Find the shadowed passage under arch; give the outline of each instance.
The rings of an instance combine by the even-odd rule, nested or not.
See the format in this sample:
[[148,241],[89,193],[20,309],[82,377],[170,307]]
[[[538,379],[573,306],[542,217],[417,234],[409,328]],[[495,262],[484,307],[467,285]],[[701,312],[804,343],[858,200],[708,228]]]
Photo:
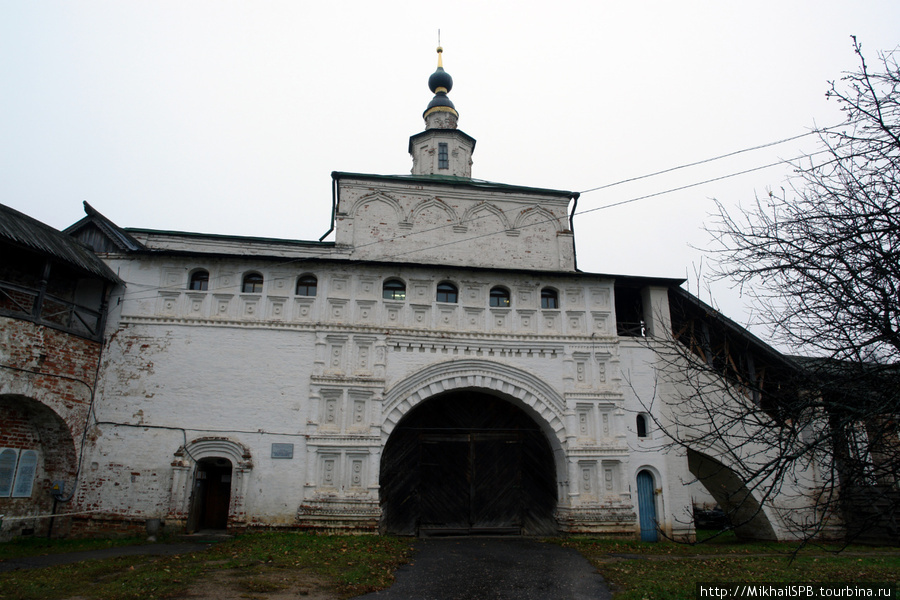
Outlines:
[[557,500],[555,467],[549,443],[537,423],[521,409],[503,399],[477,391],[461,391],[439,395],[420,404],[398,424],[388,440],[382,458],[380,476],[383,532],[404,535],[437,535],[482,533],[537,534],[554,534],[557,526],[553,515]]

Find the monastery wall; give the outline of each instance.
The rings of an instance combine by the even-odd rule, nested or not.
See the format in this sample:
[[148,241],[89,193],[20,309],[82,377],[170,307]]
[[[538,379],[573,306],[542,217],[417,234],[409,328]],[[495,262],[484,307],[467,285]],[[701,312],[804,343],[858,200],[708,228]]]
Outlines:
[[[468,389],[483,390],[518,405],[541,426],[553,450],[557,473],[560,522],[571,529],[628,533],[634,529],[627,436],[630,417],[625,409],[610,280],[555,274],[539,277],[465,269],[303,262],[295,265],[254,260],[159,257],[152,262],[111,261],[128,285],[123,294],[114,293],[97,408],[98,434],[90,456],[91,484],[83,489],[81,503],[117,514],[164,518],[177,524],[188,519],[195,448],[223,443],[234,456],[237,482],[229,524],[235,526],[259,524],[373,528],[379,516],[379,467],[382,450],[394,427],[419,403],[439,394]],[[397,278],[406,284],[405,300],[382,298],[383,281]],[[240,280],[248,271],[264,276],[262,293],[241,293]],[[187,290],[191,273],[199,267],[210,271],[208,291]],[[435,289],[440,282],[452,282],[459,290],[457,302],[436,302]],[[317,276],[316,296],[297,295],[295,285],[301,275]],[[499,285],[510,292],[510,307],[490,307],[489,291]],[[559,308],[541,308],[541,289],[554,289]]]

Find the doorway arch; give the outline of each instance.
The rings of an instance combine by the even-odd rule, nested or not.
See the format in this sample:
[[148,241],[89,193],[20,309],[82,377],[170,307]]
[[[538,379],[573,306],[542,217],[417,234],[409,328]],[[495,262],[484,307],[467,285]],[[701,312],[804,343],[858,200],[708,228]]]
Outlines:
[[[205,437],[194,440],[176,450],[172,464],[173,472],[168,519],[182,522],[189,532],[201,527],[200,513],[205,490],[198,491],[198,482],[211,477],[219,479],[218,483],[223,484],[222,477],[227,476],[229,468],[227,516],[226,527],[240,527],[245,523],[247,512],[245,502],[249,477],[254,467],[249,449],[238,442],[226,438],[214,437]],[[200,488],[207,488],[206,484],[200,484]],[[222,488],[220,496],[225,492]]]
[[638,506],[641,541],[654,542],[658,541],[658,522],[656,502],[656,487],[653,474],[648,469],[642,469],[637,474],[637,482]]
[[191,499],[190,513],[187,526],[188,531],[211,530],[227,530],[231,496],[233,465],[229,459],[222,457],[208,457],[199,460],[195,470],[195,477]]
[[381,528],[383,532],[404,535],[436,535],[489,533],[526,534],[553,534],[557,529],[554,513],[557,501],[557,479],[553,453],[544,431],[530,415],[513,403],[485,390],[468,389],[442,393],[420,403],[396,425],[386,443],[380,469]]

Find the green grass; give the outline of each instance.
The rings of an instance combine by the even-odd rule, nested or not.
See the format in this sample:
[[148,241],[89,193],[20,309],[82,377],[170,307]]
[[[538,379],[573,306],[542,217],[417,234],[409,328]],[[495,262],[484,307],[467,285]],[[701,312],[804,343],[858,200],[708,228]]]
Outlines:
[[102,539],[56,539],[50,540],[39,537],[23,537],[0,543],[0,560],[7,560],[13,558],[36,556],[48,554],[75,552],[148,543],[145,537],[133,537]]
[[[231,586],[250,598],[264,597],[268,593],[285,590],[301,595],[306,581],[325,585],[340,597],[347,598],[391,586],[395,569],[410,560],[411,539],[369,536],[329,536],[295,532],[253,532],[213,546],[209,550],[168,557],[140,556],[91,561],[76,564],[0,574],[0,600],[61,600],[76,596],[92,599],[117,600],[155,600],[181,596],[196,582],[210,580]],[[841,553],[832,552],[838,547],[807,546],[798,550],[797,545],[771,542],[740,543],[728,534],[702,544],[690,545],[576,537],[548,540],[577,549],[597,567],[616,592],[616,600],[680,600],[694,598],[696,582],[765,582],[814,583],[837,582],[897,582],[900,578],[900,550],[851,546]],[[82,550],[130,542],[126,540],[20,540],[0,546],[7,557]]]
[[835,545],[806,545],[772,542],[738,542],[730,534],[696,545],[678,544],[665,541],[654,544],[631,540],[607,540],[575,537],[557,541],[562,544],[577,549],[594,565],[612,587],[616,600],[681,600],[695,597],[695,584],[701,582],[817,583],[842,582],[898,582],[900,578],[900,552],[895,548],[884,549],[852,546],[845,548]]
[[264,593],[300,584],[306,573],[325,583],[341,597],[348,597],[387,587],[392,583],[394,570],[409,559],[411,542],[399,538],[367,536],[329,536],[292,532],[254,532],[216,545],[205,551],[166,557],[141,556],[89,561],[79,564],[11,572],[0,574],[0,599],[53,600],[78,596],[108,600],[156,600],[183,594],[191,584],[207,577],[220,581],[224,572],[236,588],[250,594]]

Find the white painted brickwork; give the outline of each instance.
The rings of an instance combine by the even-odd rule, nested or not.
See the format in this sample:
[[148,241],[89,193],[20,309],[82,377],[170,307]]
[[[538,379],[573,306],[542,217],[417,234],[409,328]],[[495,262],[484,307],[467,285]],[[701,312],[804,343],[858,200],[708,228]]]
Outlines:
[[499,186],[478,188],[409,182],[394,179],[383,181],[350,178],[341,180],[336,221],[338,246],[352,248],[352,259],[400,262],[423,262],[453,266],[486,267],[543,271],[574,271],[574,239],[568,223],[569,197],[557,194],[505,190]]
[[[182,449],[201,439],[223,439],[246,449],[232,523],[295,524],[343,526],[378,517],[379,459],[392,428],[418,403],[445,391],[479,388],[503,396],[522,408],[546,431],[557,465],[560,516],[576,530],[634,530],[628,437],[630,416],[619,365],[621,360],[612,301],[612,279],[554,273],[520,276],[506,272],[351,263],[286,262],[219,258],[159,259],[109,261],[129,285],[110,322],[111,340],[105,352],[98,406],[101,433],[91,455],[92,468],[114,483],[86,490],[82,502],[115,511],[137,511],[174,520],[184,519],[188,510],[191,460]],[[395,277],[406,283],[407,297],[401,302],[381,298],[383,281]],[[251,271],[265,277],[262,294],[240,293],[241,276]],[[318,278],[317,295],[308,298],[293,293],[298,276],[310,274]],[[198,267],[210,271],[209,291],[187,291],[190,273]],[[435,302],[436,285],[450,281],[460,289],[458,303]],[[510,308],[489,307],[488,292],[495,285],[511,290]],[[540,291],[546,286],[558,291],[559,309],[540,309]],[[271,459],[272,443],[293,443],[293,459]]]

